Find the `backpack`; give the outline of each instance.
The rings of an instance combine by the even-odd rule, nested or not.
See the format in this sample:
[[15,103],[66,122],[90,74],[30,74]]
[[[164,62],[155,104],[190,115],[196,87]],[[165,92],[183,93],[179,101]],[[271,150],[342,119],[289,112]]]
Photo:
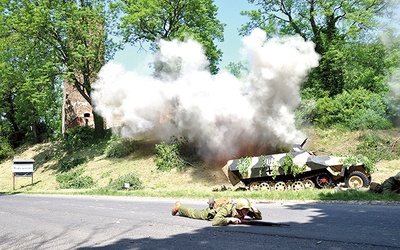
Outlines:
[[217,198],[219,199],[210,198],[208,203],[210,208],[216,209],[228,204],[230,204],[233,202],[230,199],[226,198]]

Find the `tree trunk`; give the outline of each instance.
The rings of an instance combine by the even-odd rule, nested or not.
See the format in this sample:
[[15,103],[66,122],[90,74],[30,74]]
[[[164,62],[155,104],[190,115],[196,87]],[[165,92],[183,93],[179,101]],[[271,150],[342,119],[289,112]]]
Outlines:
[[94,124],[95,128],[94,134],[95,138],[103,138],[105,135],[105,126],[103,117],[98,114],[97,113],[93,111]]

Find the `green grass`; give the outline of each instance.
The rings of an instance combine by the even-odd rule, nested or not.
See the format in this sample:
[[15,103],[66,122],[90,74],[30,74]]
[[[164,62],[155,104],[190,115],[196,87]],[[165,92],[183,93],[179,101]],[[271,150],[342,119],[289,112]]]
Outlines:
[[[134,147],[135,151],[123,158],[108,158],[104,152],[108,142],[104,141],[76,151],[67,153],[61,150],[59,143],[47,143],[19,149],[15,158],[30,159],[35,159],[34,185],[31,185],[31,178],[16,178],[16,187],[14,191],[11,174],[12,166],[12,160],[5,161],[0,166],[0,194],[7,194],[23,193],[30,194],[56,194],[128,196],[171,198],[180,199],[184,198],[203,199],[223,197],[233,198],[246,197],[256,200],[271,200],[278,201],[289,200],[306,201],[310,200],[317,201],[400,201],[400,195],[392,194],[385,195],[371,193],[367,189],[355,190],[321,189],[294,191],[233,191],[236,187],[231,186],[222,171],[223,163],[205,163],[195,167],[190,166],[181,171],[174,169],[170,171],[159,171],[154,162],[154,141],[140,141],[140,146]],[[334,130],[314,130],[308,131],[309,139],[305,149],[313,151],[320,155],[327,155],[323,153],[328,151],[330,155],[339,155],[343,153],[343,148],[352,149],[356,148],[361,131],[352,133],[348,132],[338,132]],[[61,189],[56,179],[63,167],[62,162],[66,163],[79,158],[87,159],[79,167],[85,168],[83,174],[92,177],[96,185],[89,189]],[[143,188],[138,190],[110,190],[108,185],[119,178],[132,174],[136,175],[143,184]],[[400,159],[378,162],[378,171],[372,175],[373,181],[380,182],[399,171]],[[379,131],[389,135],[396,140],[400,135],[399,130]],[[232,191],[213,192],[213,188],[222,186],[231,187]]]

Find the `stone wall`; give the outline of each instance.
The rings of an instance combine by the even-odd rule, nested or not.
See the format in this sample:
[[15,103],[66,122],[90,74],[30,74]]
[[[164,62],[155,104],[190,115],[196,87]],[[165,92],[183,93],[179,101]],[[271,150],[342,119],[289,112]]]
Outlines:
[[67,129],[72,128],[78,126],[83,126],[88,125],[86,126],[94,127],[94,122],[92,110],[91,106],[71,83],[65,81],[64,84],[63,110],[62,113],[62,133],[64,133]]

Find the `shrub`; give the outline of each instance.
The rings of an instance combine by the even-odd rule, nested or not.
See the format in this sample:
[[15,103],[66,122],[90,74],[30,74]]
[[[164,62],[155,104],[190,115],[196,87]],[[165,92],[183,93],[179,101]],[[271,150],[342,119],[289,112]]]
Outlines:
[[70,129],[69,128],[66,132],[66,136],[63,138],[62,143],[63,148],[67,151],[72,152],[70,151],[75,151],[87,146],[91,145],[94,141],[94,129],[87,126],[77,126],[77,127]]
[[168,144],[164,142],[155,145],[155,158],[154,160],[157,167],[157,169],[164,171],[168,171],[174,168],[178,169],[180,171],[184,169],[185,165],[186,165],[184,160],[181,156],[179,151],[179,147],[180,147],[176,141],[172,141],[172,143]]
[[382,97],[365,89],[358,89],[356,90],[346,91],[337,95],[332,99],[328,97],[321,98],[317,101],[314,113],[315,114],[314,121],[317,126],[324,128],[329,128],[337,125],[346,127],[351,130],[374,129],[386,129],[391,127],[392,125],[387,116],[387,106],[384,102]]
[[316,101],[312,99],[306,99],[301,101],[300,105],[296,111],[295,112],[295,116],[296,126],[300,127],[303,126],[309,126],[315,119],[315,111]]
[[387,109],[388,109],[383,100],[379,95],[363,89],[358,90],[354,90],[350,92],[345,92],[335,98],[336,105],[340,111],[338,114],[339,123],[347,124],[351,130],[368,129],[386,129],[392,126],[386,116]]
[[107,143],[107,146],[105,150],[105,155],[109,158],[121,158],[127,156],[139,148],[138,144],[136,140],[131,139],[127,138],[123,138],[116,136],[112,136],[111,140]]
[[65,189],[76,189],[89,188],[95,186],[95,182],[91,176],[82,176],[84,169],[82,168],[76,168],[72,170],[71,171],[59,174],[56,178],[57,182],[61,183],[60,184],[60,188]]
[[111,182],[108,186],[109,189],[116,190],[120,190],[127,189],[126,187],[125,189],[125,183],[129,183],[129,187],[128,189],[134,189],[132,190],[142,189],[142,183],[140,180],[135,174],[131,173],[120,177],[117,179]]
[[8,158],[15,154],[10,144],[4,139],[0,138],[0,161]]
[[87,162],[88,160],[88,158],[86,157],[82,157],[76,158],[72,157],[72,158],[67,160],[65,159],[61,161],[60,160],[60,165],[59,172],[66,172],[74,168]]
[[328,97],[323,97],[325,98],[318,99],[316,103],[315,109],[313,113],[313,120],[315,124],[319,127],[323,128],[327,128],[331,126],[337,122],[335,118],[339,112],[333,100],[334,99],[332,99]]

